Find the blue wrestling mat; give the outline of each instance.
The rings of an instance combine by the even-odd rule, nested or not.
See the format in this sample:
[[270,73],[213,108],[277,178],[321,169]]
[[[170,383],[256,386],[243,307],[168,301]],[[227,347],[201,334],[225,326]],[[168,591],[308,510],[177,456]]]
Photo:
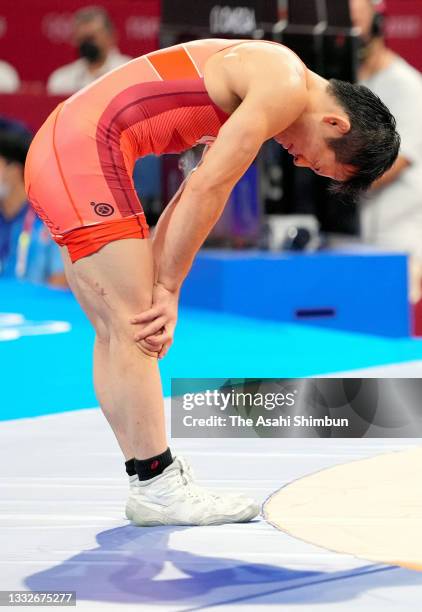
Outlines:
[[[175,343],[167,356],[160,364],[165,395],[169,397],[171,377],[302,377],[367,367],[422,359],[422,341],[409,338],[387,338],[244,317],[184,307],[180,311]],[[94,335],[89,323],[71,294],[67,291],[50,289],[16,282],[2,281],[0,285],[1,308],[0,319],[0,341],[2,381],[2,396],[0,419],[12,419],[92,407],[97,405],[91,378],[91,358]]]

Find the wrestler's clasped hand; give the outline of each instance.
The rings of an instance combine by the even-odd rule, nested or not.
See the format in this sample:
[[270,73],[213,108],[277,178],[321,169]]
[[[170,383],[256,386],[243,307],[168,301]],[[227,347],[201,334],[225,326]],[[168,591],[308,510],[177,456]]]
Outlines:
[[133,338],[137,342],[145,343],[147,349],[158,353],[158,358],[163,358],[167,353],[173,341],[174,332],[177,320],[179,291],[173,291],[168,289],[158,282],[153,287],[152,305],[150,309],[134,316],[130,321],[131,324],[139,326]]

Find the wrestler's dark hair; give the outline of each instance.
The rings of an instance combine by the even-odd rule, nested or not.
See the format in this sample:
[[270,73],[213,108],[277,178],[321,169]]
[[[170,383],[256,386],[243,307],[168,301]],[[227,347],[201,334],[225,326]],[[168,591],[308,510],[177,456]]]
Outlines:
[[0,157],[4,159],[8,163],[19,163],[23,168],[31,141],[31,137],[29,133],[28,134],[23,132],[8,130],[0,130]]
[[352,125],[350,131],[342,137],[328,140],[328,144],[335,153],[337,161],[342,164],[351,165],[356,168],[356,172],[351,178],[344,182],[334,182],[331,187],[332,191],[350,200],[356,200],[364,192],[393,165],[399,154],[401,138],[396,129],[396,120],[389,110],[378,96],[365,86],[353,84],[339,80],[331,79],[328,86],[328,93],[333,96],[346,112]]

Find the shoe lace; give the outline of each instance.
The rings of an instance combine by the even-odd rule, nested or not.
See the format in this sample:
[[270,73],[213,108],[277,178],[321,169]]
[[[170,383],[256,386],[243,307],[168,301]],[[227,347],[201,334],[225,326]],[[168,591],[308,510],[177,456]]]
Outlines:
[[179,458],[180,474],[180,476],[184,485],[194,484],[193,482],[194,476],[193,471],[189,464],[188,464],[184,458]]
[[183,485],[189,487],[189,494],[191,497],[195,497],[202,500],[207,500],[211,498],[217,501],[222,497],[210,491],[209,491],[198,485],[194,481],[194,473],[191,467],[183,458],[179,458],[180,468],[180,474],[182,481]]

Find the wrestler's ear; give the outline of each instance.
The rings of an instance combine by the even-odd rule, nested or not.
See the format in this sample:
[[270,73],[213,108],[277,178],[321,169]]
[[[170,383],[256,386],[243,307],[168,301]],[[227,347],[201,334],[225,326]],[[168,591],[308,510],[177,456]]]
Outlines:
[[349,132],[351,128],[350,122],[347,116],[339,115],[325,115],[323,118],[323,123],[332,128],[333,132],[337,133],[338,136],[342,136]]

